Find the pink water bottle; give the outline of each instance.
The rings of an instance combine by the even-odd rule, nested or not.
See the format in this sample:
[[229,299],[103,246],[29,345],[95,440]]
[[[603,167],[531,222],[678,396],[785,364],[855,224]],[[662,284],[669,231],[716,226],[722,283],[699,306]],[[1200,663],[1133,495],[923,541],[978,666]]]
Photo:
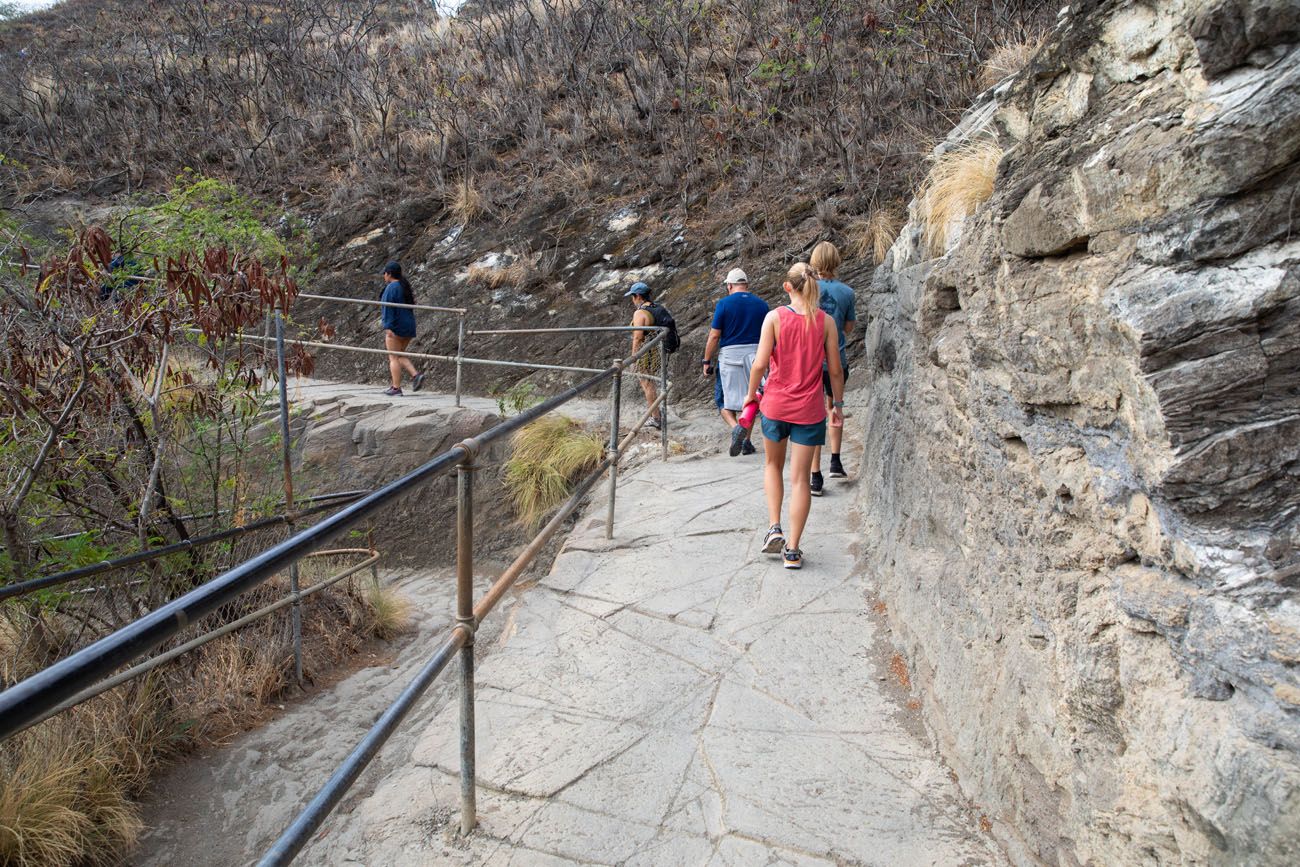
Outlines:
[[754,421],[759,409],[759,405],[758,401],[754,401],[745,406],[738,420],[739,425],[749,430],[753,425]]

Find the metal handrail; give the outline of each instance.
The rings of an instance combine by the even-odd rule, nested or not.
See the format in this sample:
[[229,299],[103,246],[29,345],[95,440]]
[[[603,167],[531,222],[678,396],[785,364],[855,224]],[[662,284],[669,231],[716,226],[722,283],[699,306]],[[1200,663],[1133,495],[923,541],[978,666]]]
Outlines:
[[40,716],[126,664],[151,651],[192,623],[260,584],[337,535],[376,513],[390,502],[444,472],[473,458],[480,450],[613,377],[620,381],[622,368],[648,353],[662,338],[658,336],[645,344],[637,353],[532,408],[437,455],[418,468],[240,564],[221,575],[0,693],[0,741],[29,726]]
[[0,601],[23,596],[39,590],[75,581],[118,569],[136,565],[169,555],[194,549],[280,524],[290,524],[296,520],[337,507],[340,501],[356,500],[366,492],[349,492],[348,496],[333,496],[328,502],[302,510],[265,518],[240,526],[227,528],[204,536],[188,539],[62,572],[0,587]]
[[[593,326],[592,331],[648,330],[658,332],[628,356],[559,394],[443,452],[416,469],[230,569],[223,574],[0,693],[0,741],[216,636],[204,636],[111,678],[113,672],[160,646],[192,623],[288,568],[296,580],[296,564],[330,539],[388,506],[390,502],[454,467],[457,473],[457,567],[456,622],[447,638],[321,790],[262,859],[261,864],[286,864],[298,853],[455,653],[460,656],[461,832],[468,835],[476,825],[476,803],[473,651],[476,628],[584,499],[603,473],[609,472],[609,506],[606,534],[611,535],[619,458],[644,424],[668,405],[667,353],[659,352],[661,392],[627,436],[620,441],[619,412],[624,371],[640,375],[636,364],[664,341],[665,329],[649,326],[644,329]],[[476,457],[488,446],[612,379],[609,447],[604,458],[475,605],[473,597],[473,483]],[[297,612],[302,597],[319,587],[301,591],[294,580],[289,596],[222,629],[229,631],[291,603]],[[283,319],[275,315],[282,426],[287,424],[284,361]],[[285,432],[286,499],[293,501]],[[668,459],[667,418],[661,425],[662,455]],[[467,360],[457,353],[458,405],[460,365]],[[345,576],[374,563],[373,559],[346,572]],[[483,363],[531,366],[484,359]],[[465,330],[462,316],[460,331],[462,342]]]
[[400,303],[375,300],[335,296],[327,296],[300,292],[294,298],[303,299],[345,303],[361,305],[400,308],[407,309],[454,313],[462,316],[468,313],[468,308],[445,307],[429,305]]
[[285,607],[298,604],[302,599],[327,588],[369,567],[377,582],[377,572],[373,571],[381,556],[375,549],[351,548],[312,552],[308,557],[337,556],[343,554],[366,554],[365,559],[306,588],[291,591],[280,599],[244,616],[221,626],[100,682],[56,706],[29,724],[36,725],[43,721],[154,669],[186,653],[269,615]]
[[605,533],[611,535],[618,460],[643,426],[667,401],[667,391],[661,393],[624,439],[618,440],[622,371],[647,353],[663,338],[659,334],[635,353],[590,382],[613,376],[610,446],[604,459],[575,488],[568,499],[475,604],[473,600],[473,496],[476,447],[458,464],[457,553],[457,616],[448,636],[323,786],[258,862],[258,867],[279,867],[293,860],[384,745],[429,686],[458,653],[462,662],[460,692],[461,834],[469,834],[476,825],[473,648],[476,629],[515,583],[607,470],[610,474],[609,509]]

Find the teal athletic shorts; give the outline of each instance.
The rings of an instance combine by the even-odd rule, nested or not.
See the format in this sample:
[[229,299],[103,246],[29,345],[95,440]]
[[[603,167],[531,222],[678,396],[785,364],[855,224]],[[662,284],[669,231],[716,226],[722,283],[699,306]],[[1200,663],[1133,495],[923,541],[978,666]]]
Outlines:
[[765,438],[769,440],[778,442],[788,438],[797,444],[808,446],[820,446],[825,444],[827,423],[825,419],[817,423],[811,424],[797,424],[771,419],[764,416],[762,420],[762,431]]

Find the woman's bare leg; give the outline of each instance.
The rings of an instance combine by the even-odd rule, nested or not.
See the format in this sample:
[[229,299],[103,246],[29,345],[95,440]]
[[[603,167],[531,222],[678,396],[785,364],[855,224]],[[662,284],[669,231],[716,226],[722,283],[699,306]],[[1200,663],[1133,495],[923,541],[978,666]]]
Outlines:
[[[390,379],[393,388],[401,388],[402,374],[404,370],[415,376],[415,370],[409,359],[402,356],[389,355]],[[410,338],[401,338],[389,332],[385,332],[385,348],[391,351],[401,352],[405,351],[410,342]]]
[[783,498],[784,494],[783,471],[788,440],[775,441],[768,439],[765,444],[764,486],[769,516],[769,525],[780,524]]
[[800,539],[806,525],[811,501],[810,474],[816,447],[796,444],[792,446],[791,468],[790,528],[787,537],[789,547],[799,549]]

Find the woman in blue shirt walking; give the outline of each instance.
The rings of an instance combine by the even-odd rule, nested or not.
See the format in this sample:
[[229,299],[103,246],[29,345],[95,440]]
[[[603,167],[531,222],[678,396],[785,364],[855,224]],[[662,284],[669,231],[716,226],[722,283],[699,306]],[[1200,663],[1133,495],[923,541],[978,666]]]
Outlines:
[[[382,306],[382,326],[384,330],[385,348],[393,352],[404,352],[416,333],[414,310],[404,307]],[[384,304],[414,304],[414,297],[408,280],[403,276],[400,263],[392,261],[385,266],[383,277],[386,284],[380,299]],[[419,391],[423,384],[424,374],[417,372],[409,357],[389,354],[391,387],[384,393],[389,396],[397,396],[403,393],[401,387],[403,370],[411,375],[413,391]]]

